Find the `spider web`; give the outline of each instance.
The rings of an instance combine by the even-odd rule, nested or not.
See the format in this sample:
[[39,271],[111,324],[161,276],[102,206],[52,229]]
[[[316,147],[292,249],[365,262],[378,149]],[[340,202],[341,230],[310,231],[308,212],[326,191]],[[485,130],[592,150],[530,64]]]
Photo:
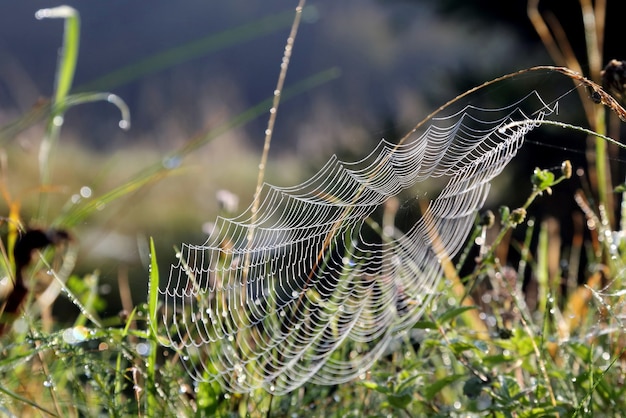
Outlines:
[[[227,391],[247,392],[260,388],[282,395],[307,382],[326,385],[348,382],[366,371],[396,337],[401,336],[418,321],[430,299],[435,295],[442,276],[441,259],[456,255],[470,232],[477,212],[485,202],[492,179],[500,173],[522,145],[525,135],[555,110],[534,91],[515,104],[503,108],[487,109],[469,105],[454,114],[431,119],[426,129],[398,145],[382,140],[368,156],[355,163],[340,162],[335,156],[315,175],[300,185],[286,188],[264,184],[257,213],[252,206],[235,219],[218,218],[212,233],[203,245],[183,244],[177,264],[171,266],[168,282],[158,290],[164,298],[162,315],[170,345],[181,352],[183,362],[193,380],[216,381]],[[420,216],[409,225],[380,228],[375,218],[387,202],[402,193],[420,204]],[[419,186],[435,179],[444,187],[434,196],[418,192]]]

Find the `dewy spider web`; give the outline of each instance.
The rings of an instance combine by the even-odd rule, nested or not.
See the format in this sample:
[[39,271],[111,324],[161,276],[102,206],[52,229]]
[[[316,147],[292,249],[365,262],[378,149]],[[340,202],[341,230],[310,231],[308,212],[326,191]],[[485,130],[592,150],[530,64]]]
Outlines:
[[[337,384],[353,379],[366,371],[394,338],[405,333],[420,318],[428,301],[434,296],[441,276],[441,258],[454,256],[463,245],[486,198],[491,182],[515,155],[526,134],[556,109],[534,92],[510,107],[487,109],[469,106],[449,116],[432,118],[427,128],[397,146],[384,140],[364,159],[355,163],[340,162],[335,156],[310,180],[288,189],[264,184],[257,213],[250,208],[236,219],[217,218],[214,230],[203,245],[183,244],[177,265],[172,265],[167,284],[159,290],[164,298],[162,317],[171,346],[181,351],[183,362],[194,380],[219,382],[227,391],[248,392],[261,387],[276,394],[284,394],[307,382],[318,384]],[[380,230],[371,218],[376,210],[400,193],[412,193],[415,201],[417,186],[433,178],[445,184],[437,196],[426,200],[420,218],[407,228],[394,227]]]

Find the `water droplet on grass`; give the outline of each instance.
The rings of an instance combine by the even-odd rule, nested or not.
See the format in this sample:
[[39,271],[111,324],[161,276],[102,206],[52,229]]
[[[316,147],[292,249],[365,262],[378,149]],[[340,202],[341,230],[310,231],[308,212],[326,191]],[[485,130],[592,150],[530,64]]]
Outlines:
[[64,121],[64,120],[63,116],[55,116],[52,121],[53,125],[58,126],[56,127],[60,127],[63,125]]
[[162,163],[165,168],[170,170],[173,169],[180,167],[182,160],[179,156],[171,156],[163,159]]
[[87,186],[83,186],[80,190],[80,194],[83,198],[87,198],[91,197],[92,193],[92,189],[91,188]]

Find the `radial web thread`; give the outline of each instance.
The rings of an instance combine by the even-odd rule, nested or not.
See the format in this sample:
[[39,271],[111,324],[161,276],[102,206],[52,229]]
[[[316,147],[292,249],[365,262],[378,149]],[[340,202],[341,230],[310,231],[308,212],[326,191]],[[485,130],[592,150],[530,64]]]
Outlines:
[[[411,328],[420,318],[427,303],[435,295],[442,275],[440,259],[454,257],[463,245],[488,194],[490,183],[516,154],[528,132],[554,110],[535,91],[513,105],[493,110],[468,106],[451,115],[431,119],[423,131],[397,146],[384,140],[367,157],[355,163],[340,162],[335,156],[314,176],[298,186],[283,188],[264,184],[257,213],[251,207],[235,219],[218,218],[212,233],[203,245],[183,244],[178,264],[171,267],[167,283],[159,289],[164,301],[161,317],[168,334],[169,344],[182,353],[183,362],[194,380],[219,382],[227,391],[248,392],[261,387],[276,394],[288,393],[306,382],[335,385],[352,379],[365,372],[384,352],[391,341]],[[421,204],[421,215],[410,225],[379,228],[375,218],[387,201],[401,195]],[[435,196],[418,193],[421,183],[434,180],[443,185]]]

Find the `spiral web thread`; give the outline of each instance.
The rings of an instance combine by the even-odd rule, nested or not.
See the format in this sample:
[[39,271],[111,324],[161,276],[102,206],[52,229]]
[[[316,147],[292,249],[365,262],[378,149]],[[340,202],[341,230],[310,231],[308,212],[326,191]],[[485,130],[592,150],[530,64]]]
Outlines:
[[[431,119],[424,131],[398,146],[382,140],[372,153],[357,163],[340,162],[335,156],[314,176],[300,185],[287,188],[264,185],[258,212],[253,214],[251,207],[234,219],[217,218],[214,230],[203,245],[183,244],[177,265],[172,265],[167,284],[159,290],[164,299],[162,317],[171,346],[182,352],[183,362],[193,380],[218,382],[229,392],[248,392],[261,387],[276,394],[286,394],[306,382],[325,385],[346,382],[365,372],[396,337],[402,335],[419,320],[428,301],[434,296],[441,276],[441,258],[454,256],[463,245],[486,198],[493,178],[499,174],[520,148],[527,133],[554,110],[535,91],[513,105],[493,110],[467,106],[455,114]],[[423,200],[421,216],[411,225],[380,228],[373,219],[387,201],[402,193],[414,202]],[[436,178],[443,186],[437,196],[417,192],[421,183]]]

